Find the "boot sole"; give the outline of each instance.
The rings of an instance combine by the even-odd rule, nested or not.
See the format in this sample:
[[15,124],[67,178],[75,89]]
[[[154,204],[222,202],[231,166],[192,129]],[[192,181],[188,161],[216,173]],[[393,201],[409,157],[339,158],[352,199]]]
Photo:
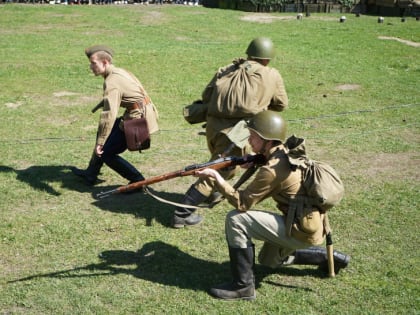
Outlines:
[[[186,220],[185,219],[183,220],[173,218],[171,224],[172,227],[176,229],[180,229],[189,226],[197,226],[203,222],[205,218],[201,217],[201,220],[192,224],[190,223]],[[174,222],[177,221],[179,222]]]
[[252,301],[256,299],[256,294],[255,291],[253,296],[245,297],[229,298],[222,298],[218,296],[214,295],[210,293],[211,296],[220,300],[225,301],[234,301],[241,300]]
[[171,226],[176,229],[181,229],[187,227],[194,227],[200,225],[201,222],[191,225],[192,224],[172,224]]
[[182,223],[172,223],[171,226],[176,229],[179,229],[187,227],[194,227],[200,225],[203,221],[202,219],[201,221],[194,224]]

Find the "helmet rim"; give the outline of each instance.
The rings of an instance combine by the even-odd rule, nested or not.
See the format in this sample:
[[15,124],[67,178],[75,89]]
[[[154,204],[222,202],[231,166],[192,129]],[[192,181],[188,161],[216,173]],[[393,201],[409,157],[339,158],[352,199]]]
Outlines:
[[258,113],[249,120],[247,127],[253,131],[257,134],[263,139],[270,141],[270,140],[277,141],[285,142],[286,138],[287,125],[284,119],[276,112],[269,110]]
[[265,37],[257,37],[252,40],[248,46],[246,53],[247,54],[249,58],[258,59],[266,59],[268,60],[273,59],[275,54],[273,42],[269,38]]

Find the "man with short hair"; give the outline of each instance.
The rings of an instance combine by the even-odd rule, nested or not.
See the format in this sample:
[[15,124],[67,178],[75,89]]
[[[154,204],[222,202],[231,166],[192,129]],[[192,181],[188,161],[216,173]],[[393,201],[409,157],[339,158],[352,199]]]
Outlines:
[[[281,75],[277,70],[268,66],[269,62],[275,57],[274,45],[269,38],[259,37],[251,41],[246,51],[247,59],[240,58],[235,60],[229,65],[219,69],[202,93],[202,101],[208,108],[206,123],[206,133],[208,148],[211,155],[210,161],[216,159],[222,155],[226,154],[240,156],[251,152],[249,146],[240,147],[229,138],[229,133],[238,122],[250,118],[255,114],[268,109],[276,111],[283,111],[288,105],[288,98]],[[181,203],[190,206],[196,206],[205,201],[211,204],[217,197],[217,193],[214,189],[214,181],[210,179],[200,179],[191,186],[182,199]],[[231,96],[230,89],[236,88],[236,86],[221,87],[221,82],[229,76],[233,76],[236,71],[241,71],[244,75],[243,84],[247,81],[249,85],[249,90],[244,92],[243,98],[239,104],[233,104],[228,100]],[[172,223],[172,227],[177,228],[199,224],[203,219],[200,215],[195,214],[195,208],[177,207],[174,212]],[[229,179],[235,175],[236,169],[220,171],[224,178]]]
[[[196,176],[213,179],[219,191],[235,209],[227,214],[225,222],[225,232],[228,245],[232,277],[232,281],[211,288],[210,294],[217,298],[228,300],[236,300],[241,299],[250,300],[255,299],[254,258],[254,246],[252,239],[262,240],[264,244],[259,254],[258,259],[261,264],[274,268],[289,264],[317,265],[323,269],[327,267],[327,254],[325,248],[315,246],[323,243],[325,234],[324,218],[325,214],[315,207],[306,207],[303,218],[290,220],[293,224],[290,233],[287,218],[290,202],[296,197],[306,197],[306,191],[302,184],[302,172],[300,168],[293,169],[287,156],[286,139],[286,123],[278,113],[268,110],[255,115],[248,124],[250,132],[249,142],[254,152],[265,155],[267,163],[259,168],[254,178],[244,190],[235,189],[215,170],[209,168],[196,172]],[[274,212],[253,210],[256,204],[271,197],[276,203],[277,208],[284,214]],[[350,257],[342,253],[335,251],[333,256],[336,274],[349,263]]]
[[[72,170],[75,175],[82,177],[87,184],[91,185],[95,185],[101,168],[104,163],[131,183],[145,179],[141,173],[131,164],[119,155],[127,149],[127,145],[124,132],[124,121],[139,118],[145,116],[145,107],[152,108],[157,118],[157,112],[150,98],[140,82],[133,74],[121,68],[115,67],[112,62],[113,50],[107,46],[101,45],[96,45],[85,49],[85,53],[89,60],[91,70],[95,76],[101,76],[104,78],[103,93],[103,98],[98,107],[103,107],[100,117],[97,134],[95,148],[88,166],[85,170],[79,169],[74,167]],[[120,106],[125,109],[124,113],[122,117],[117,118]],[[149,127],[151,133],[158,129],[157,123]]]

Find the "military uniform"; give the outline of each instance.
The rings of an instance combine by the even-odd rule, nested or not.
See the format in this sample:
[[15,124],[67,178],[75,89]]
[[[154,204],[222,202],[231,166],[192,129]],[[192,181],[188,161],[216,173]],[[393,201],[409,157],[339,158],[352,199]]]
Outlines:
[[[288,148],[284,145],[286,137],[286,123],[278,113],[271,111],[264,111],[254,116],[247,125],[251,132],[249,141],[253,148],[267,158],[266,164],[260,167],[251,182],[242,190],[235,189],[214,170],[204,170],[200,172],[205,176],[213,178],[217,188],[235,208],[227,214],[225,222],[225,232],[229,250],[230,262],[233,281],[229,283],[225,283],[211,288],[210,293],[217,298],[232,300],[237,299],[255,299],[255,278],[253,273],[255,256],[253,238],[264,242],[258,257],[260,263],[269,267],[275,268],[285,264],[304,264],[317,265],[324,269],[327,264],[327,254],[324,248],[313,246],[323,243],[325,234],[324,221],[325,214],[321,214],[317,208],[300,203],[307,197],[302,180],[303,176],[301,168],[293,168],[289,161]],[[276,203],[277,208],[283,213],[252,210],[259,202],[271,197]],[[336,271],[347,266],[349,257],[341,253],[334,252],[334,258]]]
[[[126,108],[119,126],[123,131],[123,121],[126,120],[142,117],[145,113],[144,108],[154,111],[157,117],[157,110],[139,80],[131,73],[121,68],[119,68],[112,65],[109,66],[105,75],[103,101],[104,106],[102,111],[98,128],[98,135],[97,144],[104,145],[106,140],[110,134],[115,121],[116,121],[119,109],[121,107]],[[148,126],[150,133],[157,131],[158,127],[156,123]],[[146,107],[142,108],[137,105],[141,104]]]
[[[301,169],[292,172],[283,144],[271,149],[267,164],[263,166],[258,170],[254,180],[243,190],[237,191],[226,181],[223,186],[217,184],[218,189],[235,208],[226,218],[226,233],[229,247],[247,248],[251,243],[251,238],[255,238],[266,242],[259,258],[261,263],[274,267],[281,264],[285,257],[298,248],[303,248],[322,243],[324,234],[323,221],[323,215],[316,209],[312,209],[309,218],[312,222],[307,222],[302,226],[296,221],[292,226],[291,235],[288,235],[286,227],[286,218],[290,201],[294,196],[304,194],[304,190],[301,184]],[[260,211],[249,211],[259,202],[270,197],[274,199],[278,208],[284,215]],[[310,231],[306,230],[310,226]]]
[[[237,123],[244,119],[250,118],[259,112],[267,110],[282,111],[288,106],[288,99],[283,80],[279,72],[275,69],[267,66],[269,60],[274,57],[274,49],[272,41],[267,38],[256,38],[250,43],[246,52],[248,57],[247,59],[240,58],[235,60],[230,64],[218,70],[202,93],[202,100],[204,104],[208,104],[208,109],[206,123],[206,130],[207,144],[211,155],[210,161],[224,155],[241,156],[251,152],[250,146],[246,144],[241,147],[232,142],[228,135]],[[182,201],[183,204],[195,206],[206,200],[210,204],[215,202],[214,180],[210,178],[199,178],[187,191]],[[178,228],[188,225],[198,224],[202,220],[201,216],[195,214],[193,209],[185,207],[177,207],[175,211],[172,226]],[[231,86],[221,88],[218,82],[229,77],[237,71],[241,71],[240,84],[233,85],[232,89],[237,88],[245,88],[240,92],[230,92]],[[238,168],[220,170],[221,175],[226,179],[232,179]],[[240,97],[235,100],[231,99],[233,93]],[[246,81],[247,87],[243,87]]]
[[[218,158],[232,143],[227,136],[229,132],[240,120],[252,117],[255,113],[268,109],[276,111],[283,111],[288,105],[288,99],[283,80],[278,70],[267,66],[264,66],[257,62],[252,60],[246,60],[248,71],[253,76],[258,78],[258,85],[253,87],[256,94],[254,113],[240,117],[230,117],[228,112],[215,114],[208,113],[206,124],[206,133],[208,148],[211,154],[211,160]],[[206,87],[202,94],[203,103],[208,103],[209,107],[214,106],[220,100],[220,95],[214,92],[214,86],[217,81],[224,73],[228,73],[234,69],[234,63],[225,67],[220,68]],[[198,191],[207,196],[212,192],[214,186],[210,180],[199,180],[195,185]],[[229,155],[240,156],[252,152],[247,144],[243,149],[236,146],[229,152]],[[223,177],[228,179],[234,176],[234,171],[229,171],[221,172]]]
[[[113,52],[108,46],[98,45],[85,49],[86,56],[91,60],[91,67],[92,71],[97,71],[92,69],[92,62],[95,66],[99,57],[94,61],[90,58],[96,53],[107,53],[107,63],[98,62],[101,66],[96,74],[104,76],[103,93],[103,99],[100,104],[103,108],[100,116],[97,134],[96,146],[101,147],[103,152],[100,156],[95,151],[92,155],[89,165],[86,170],[81,170],[73,167],[73,172],[77,175],[82,177],[90,184],[95,184],[100,170],[104,163],[130,182],[140,181],[144,179],[141,173],[131,164],[119,155],[127,149],[127,145],[124,132],[124,120],[139,118],[145,115],[149,125],[150,133],[156,132],[158,128],[157,121],[157,111],[150,98],[137,78],[131,73],[121,68],[115,67],[112,63],[112,58]],[[120,106],[125,108],[123,116],[117,119]]]
[[[107,69],[104,78],[104,95],[103,102],[104,106],[100,116],[97,138],[97,145],[103,145],[103,152],[101,159],[108,166],[125,178],[130,182],[136,182],[144,179],[141,173],[132,165],[127,161],[118,155],[124,152],[127,148],[124,131],[124,120],[139,118],[145,115],[145,109],[156,110],[150,98],[139,81],[134,75],[123,69],[110,65]],[[125,109],[123,116],[117,119],[118,111],[121,106]],[[151,126],[153,133],[157,126]]]

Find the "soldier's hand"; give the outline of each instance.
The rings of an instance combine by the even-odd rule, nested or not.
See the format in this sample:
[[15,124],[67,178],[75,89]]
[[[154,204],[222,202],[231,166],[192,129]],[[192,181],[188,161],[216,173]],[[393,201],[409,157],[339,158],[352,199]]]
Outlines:
[[194,173],[194,176],[198,177],[202,177],[206,178],[207,177],[211,177],[215,178],[217,175],[217,171],[213,169],[208,168],[204,168],[206,169],[198,170]]
[[103,145],[96,145],[95,149],[95,153],[98,157],[102,157],[101,156],[103,153]]
[[[252,161],[253,162],[248,162],[240,165],[241,168],[246,169],[250,168],[254,166],[254,162]],[[246,162],[247,158],[248,157],[252,155],[246,155],[244,158]]]

